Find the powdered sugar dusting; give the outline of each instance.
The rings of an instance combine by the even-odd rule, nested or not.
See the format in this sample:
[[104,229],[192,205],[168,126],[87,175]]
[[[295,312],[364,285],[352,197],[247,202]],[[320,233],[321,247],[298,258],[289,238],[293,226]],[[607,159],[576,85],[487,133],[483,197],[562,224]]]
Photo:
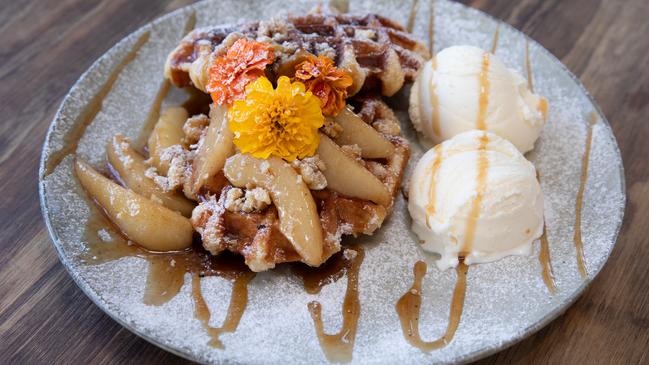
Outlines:
[[[465,361],[493,351],[532,332],[564,309],[586,285],[578,273],[573,243],[574,201],[579,184],[581,160],[586,136],[587,114],[595,109],[589,98],[548,52],[532,41],[529,45],[536,92],[547,97],[550,104],[549,120],[534,151],[527,156],[540,171],[546,202],[545,206],[550,252],[559,293],[550,296],[542,280],[537,243],[532,257],[510,257],[495,263],[473,266],[469,270],[464,313],[454,340],[448,346],[426,355],[404,341],[394,305],[413,282],[412,267],[418,259],[428,262],[429,271],[423,282],[420,328],[423,339],[437,338],[445,330],[456,273],[452,270],[441,272],[433,264],[434,256],[423,253],[409,228],[410,220],[403,197],[398,196],[393,213],[373,236],[347,239],[365,246],[365,258],[359,274],[361,313],[353,358],[354,363],[439,363]],[[208,347],[209,338],[199,321],[194,318],[189,274],[179,295],[160,307],[142,304],[148,263],[135,257],[93,266],[85,266],[78,257],[84,251],[83,232],[91,208],[72,174],[72,157],[68,157],[41,183],[43,210],[64,264],[87,294],[114,318],[155,343],[196,360],[213,363],[325,363],[306,304],[313,300],[319,300],[326,332],[335,333],[341,325],[340,309],[345,291],[346,279],[328,285],[317,295],[306,294],[300,281],[284,267],[258,274],[249,285],[249,305],[236,332],[223,335],[224,351]],[[105,144],[116,132],[135,139],[146,116],[147,106],[155,98],[166,56],[179,40],[190,9],[197,10],[198,26],[266,18],[289,11],[301,15],[317,2],[292,2],[290,9],[280,0],[244,1],[214,1],[200,3],[161,19],[149,26],[151,37],[131,64],[125,68],[96,118],[80,142],[78,154],[98,167],[105,162]],[[584,252],[590,280],[600,270],[613,247],[622,216],[624,194],[620,155],[608,124],[600,120],[594,128],[589,176],[584,195],[583,220]],[[62,147],[64,132],[70,128],[83,106],[138,37],[142,29],[109,51],[82,77],[65,100],[48,137],[43,157]],[[436,50],[454,44],[469,44],[488,49],[497,23],[480,13],[449,1],[436,2]],[[224,319],[232,284],[226,278],[210,277],[202,279],[203,293],[213,315],[211,324],[218,327]],[[524,75],[524,35],[502,24],[497,54],[509,66]],[[373,11],[405,24],[410,5],[389,1],[351,0],[350,11],[358,13]],[[408,121],[406,104],[408,88],[392,99],[405,136],[412,142],[411,169],[424,151]],[[413,32],[426,42],[429,2],[421,1]]]

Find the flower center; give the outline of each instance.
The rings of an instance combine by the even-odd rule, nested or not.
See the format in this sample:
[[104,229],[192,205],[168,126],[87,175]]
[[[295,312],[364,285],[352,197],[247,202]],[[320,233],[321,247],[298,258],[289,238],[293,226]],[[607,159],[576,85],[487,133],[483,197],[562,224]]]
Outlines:
[[280,136],[284,132],[289,118],[293,115],[293,111],[285,105],[278,100],[274,100],[272,105],[268,109],[265,119],[273,128],[274,133]]

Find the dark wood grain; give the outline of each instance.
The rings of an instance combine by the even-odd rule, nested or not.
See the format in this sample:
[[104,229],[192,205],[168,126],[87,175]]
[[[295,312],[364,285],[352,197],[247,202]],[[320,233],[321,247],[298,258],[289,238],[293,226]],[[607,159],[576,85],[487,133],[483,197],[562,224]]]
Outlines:
[[[132,0],[94,1],[71,0],[49,1],[27,0],[0,0],[0,109],[3,118],[0,124],[0,342],[1,363],[181,363],[185,361],[142,340],[124,329],[91,303],[72,281],[56,257],[41,218],[37,189],[38,160],[47,128],[61,100],[75,80],[92,62],[121,38],[150,20],[192,1],[186,0],[136,1]],[[518,364],[541,363],[638,364],[649,363],[649,271],[645,260],[649,257],[649,168],[646,160],[649,155],[649,23],[649,3],[645,0],[489,0],[462,1],[500,18],[527,33],[560,58],[582,81],[598,102],[611,124],[620,145],[625,166],[628,197],[626,216],[618,244],[603,271],[581,298],[563,315],[535,335],[480,362],[484,364],[514,363]]]

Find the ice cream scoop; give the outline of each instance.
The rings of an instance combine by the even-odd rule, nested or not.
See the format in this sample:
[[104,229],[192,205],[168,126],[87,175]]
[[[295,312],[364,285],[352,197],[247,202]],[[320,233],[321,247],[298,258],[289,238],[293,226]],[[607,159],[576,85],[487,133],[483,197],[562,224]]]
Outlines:
[[510,141],[524,154],[533,148],[547,117],[548,104],[546,99],[531,92],[525,79],[512,69],[508,69],[496,55],[472,46],[461,45],[447,48],[441,51],[423,66],[411,90],[410,103],[410,116],[415,128],[436,144],[463,132],[474,129],[490,131]]
[[543,197],[534,167],[518,150],[513,144],[493,133],[473,130],[459,134],[429,150],[417,163],[410,182],[408,207],[413,221],[412,228],[425,250],[441,254],[436,266],[443,270],[458,265],[458,257],[464,257],[467,264],[490,262],[509,255],[530,254],[532,242],[541,236],[543,228]]

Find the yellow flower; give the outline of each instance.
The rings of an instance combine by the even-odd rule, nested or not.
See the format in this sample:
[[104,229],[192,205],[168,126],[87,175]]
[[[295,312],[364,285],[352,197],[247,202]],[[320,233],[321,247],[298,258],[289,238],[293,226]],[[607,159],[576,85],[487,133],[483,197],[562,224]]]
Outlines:
[[267,159],[272,155],[280,157],[288,161],[314,155],[319,144],[318,130],[324,122],[319,99],[310,92],[306,92],[304,84],[297,82],[291,83],[288,77],[283,76],[278,79],[276,90],[266,77],[260,77],[246,88],[247,93],[245,99],[234,102],[228,113],[229,128],[234,134],[234,144],[244,153],[249,153],[258,158]]

